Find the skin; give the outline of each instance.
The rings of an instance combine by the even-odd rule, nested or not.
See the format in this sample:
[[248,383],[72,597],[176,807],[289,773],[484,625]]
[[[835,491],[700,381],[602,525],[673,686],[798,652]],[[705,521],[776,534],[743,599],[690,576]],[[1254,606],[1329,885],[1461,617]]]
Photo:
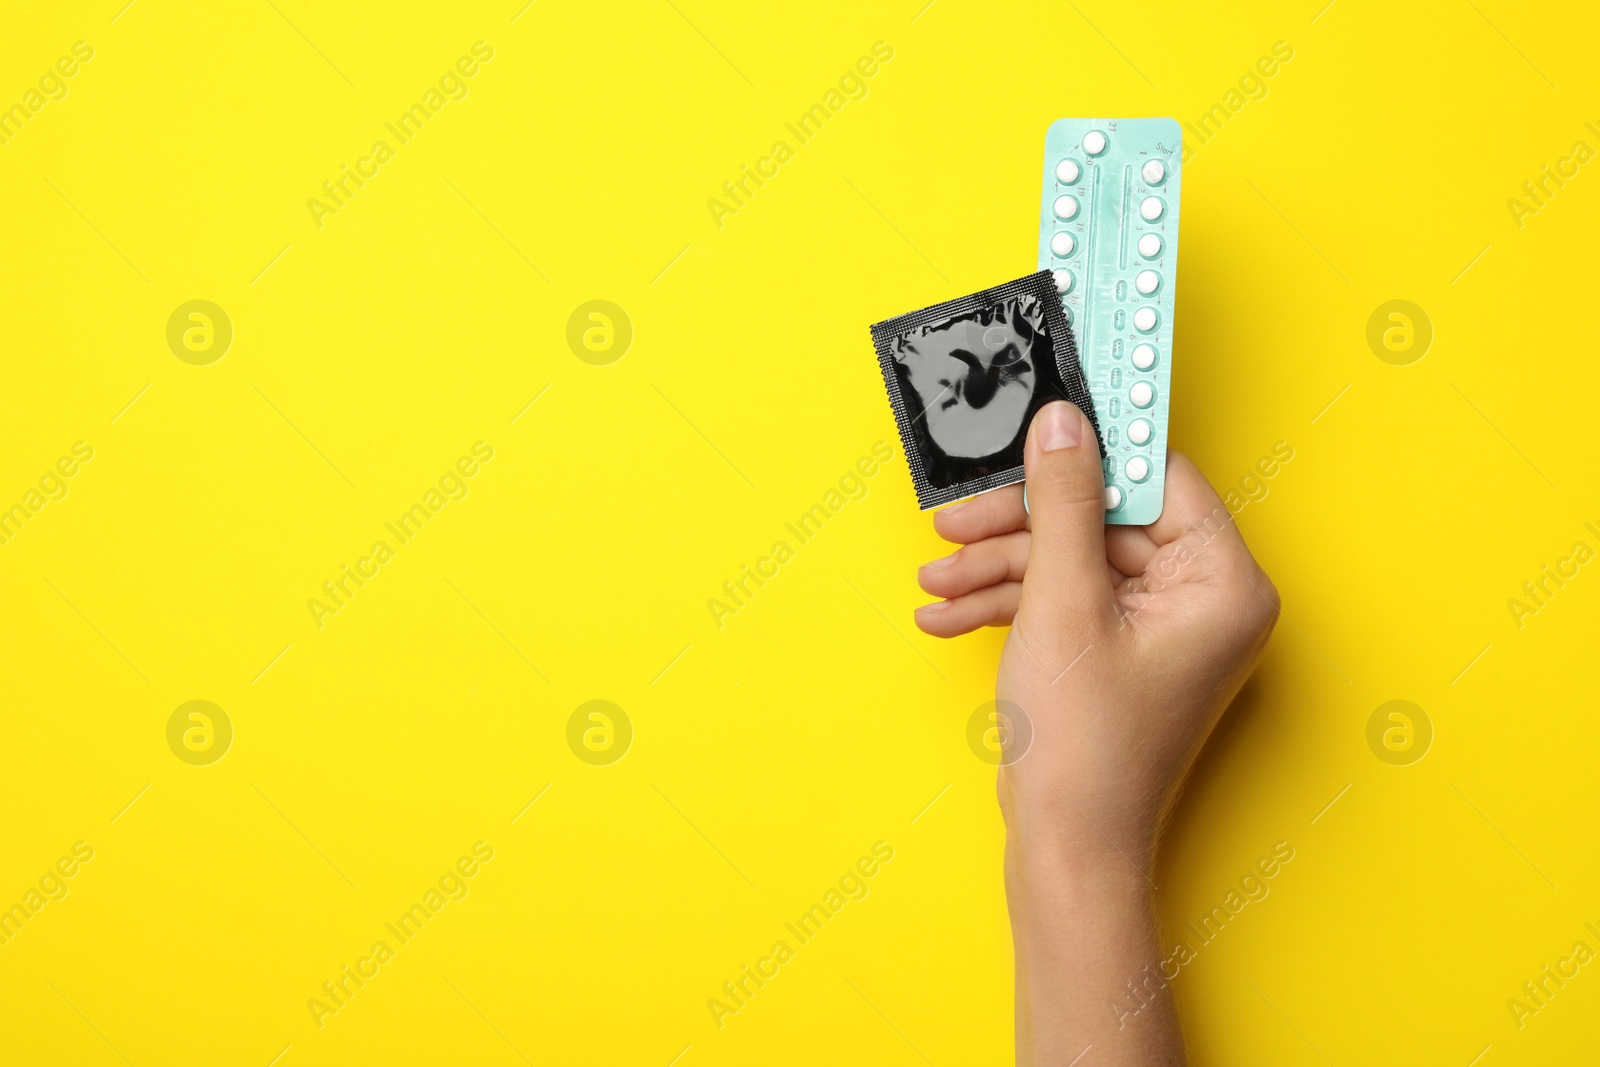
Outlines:
[[[1020,485],[995,491],[937,513],[934,528],[962,549],[919,570],[921,588],[943,600],[916,610],[916,625],[933,636],[954,637],[987,625],[1010,625],[997,676],[996,699],[1015,705],[1033,728],[1030,748],[999,770],[997,789],[1007,831],[1005,876],[1016,960],[1017,1063],[1066,1065],[1091,1048],[1081,1065],[1183,1064],[1186,1058],[1170,991],[1159,975],[1176,973],[1159,946],[1151,878],[1160,828],[1205,739],[1258,661],[1278,617],[1279,595],[1248,551],[1228,511],[1191,461],[1169,452],[1163,515],[1149,527],[1106,527],[1100,457],[1088,422],[1073,405],[1060,401],[1040,410],[1030,428],[1025,457],[1030,515],[1024,513]],[[1012,722],[1008,739],[1024,735]]]

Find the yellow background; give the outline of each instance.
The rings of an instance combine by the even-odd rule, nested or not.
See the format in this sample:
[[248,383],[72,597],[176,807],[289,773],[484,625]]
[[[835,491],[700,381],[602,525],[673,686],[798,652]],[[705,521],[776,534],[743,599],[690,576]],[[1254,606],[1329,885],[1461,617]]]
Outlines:
[[[17,100],[79,39],[96,54],[0,153],[0,505],[10,507],[79,439],[95,456],[0,552],[3,748],[0,906],[16,902],[79,839],[96,854],[0,953],[1,1061],[88,1064],[602,1063],[606,1064],[1007,1063],[1012,985],[992,771],[966,748],[966,718],[991,695],[1000,631],[942,643],[914,631],[915,566],[941,552],[898,456],[720,630],[705,605],[894,429],[866,332],[868,323],[1033,270],[1041,144],[1049,121],[1067,115],[1169,115],[1193,124],[1280,40],[1295,54],[1187,165],[1171,442],[1227,488],[1283,440],[1295,453],[1238,520],[1284,597],[1285,615],[1263,665],[1199,764],[1157,872],[1164,923],[1180,935],[1281,840],[1296,857],[1174,983],[1195,1064],[1577,1064],[1600,1041],[1600,968],[1588,966],[1519,1030],[1506,1002],[1600,923],[1592,656],[1600,578],[1592,563],[1519,629],[1506,603],[1582,540],[1599,549],[1591,321],[1600,165],[1590,164],[1518,228],[1506,203],[1600,121],[1592,7],[1482,0],[1215,5],[860,3],[784,8],[703,0],[328,6],[292,1],[7,4],[0,44],[0,104]],[[705,1004],[880,839],[895,858],[721,1030]],[[319,630],[305,604],[481,439],[496,451],[455,500]],[[480,839],[496,856],[348,1005],[317,1028],[306,1005]],[[705,205],[881,39],[895,54],[826,128],[720,229]],[[315,226],[306,205],[480,39],[495,58],[336,215]],[[167,317],[192,298],[224,307],[236,336],[219,363],[191,367],[166,347]],[[1368,750],[1366,720],[1387,699],[1415,701],[1436,733],[1420,763],[1391,767]],[[568,716],[596,698],[625,708],[636,737],[620,763],[590,767],[567,748]],[[166,746],[167,717],[193,698],[223,707],[236,734],[221,762],[190,767]],[[1436,336],[1420,362],[1391,367],[1366,345],[1368,316],[1391,298],[1425,308]],[[567,347],[567,317],[593,298],[620,304],[635,328],[624,359],[593,367]]]

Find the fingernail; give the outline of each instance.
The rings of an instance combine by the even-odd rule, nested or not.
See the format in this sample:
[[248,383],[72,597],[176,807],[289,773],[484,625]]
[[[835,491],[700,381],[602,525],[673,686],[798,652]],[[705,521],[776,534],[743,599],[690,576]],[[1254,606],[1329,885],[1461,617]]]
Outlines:
[[942,509],[938,514],[945,515],[952,515],[966,507],[967,502],[964,502],[951,505]]
[[1083,417],[1071,404],[1064,402],[1054,402],[1044,409],[1039,432],[1040,446],[1045,453],[1075,447],[1081,442]]
[[924,605],[916,609],[918,613],[934,613],[945,609],[950,606],[951,601],[945,600]]
[[941,570],[951,565],[956,559],[956,554],[953,553],[945,557],[931,561],[923,565],[922,569],[936,571]]

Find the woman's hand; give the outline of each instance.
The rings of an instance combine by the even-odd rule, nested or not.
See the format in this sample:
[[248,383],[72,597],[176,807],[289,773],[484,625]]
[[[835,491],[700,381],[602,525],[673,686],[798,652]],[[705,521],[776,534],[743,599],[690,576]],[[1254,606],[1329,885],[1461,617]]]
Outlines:
[[1202,743],[1259,658],[1278,616],[1278,595],[1247,549],[1227,509],[1191,462],[1179,454],[1168,455],[1163,515],[1149,527],[1105,527],[1101,461],[1088,419],[1062,401],[1041,409],[1030,430],[1025,457],[1030,514],[1025,516],[1016,487],[983,496],[935,517],[940,535],[966,544],[959,552],[918,572],[924,589],[950,599],[917,612],[918,626],[933,635],[952,636],[986,625],[1010,624],[995,689],[1007,744],[997,784],[1008,830],[1007,881],[1017,955],[1019,1061],[1065,1062],[1089,1045],[1105,1043],[1096,1063],[1179,1062],[1183,1053],[1170,1003],[1130,1024],[1112,1005],[1158,956],[1148,882],[1162,818]]

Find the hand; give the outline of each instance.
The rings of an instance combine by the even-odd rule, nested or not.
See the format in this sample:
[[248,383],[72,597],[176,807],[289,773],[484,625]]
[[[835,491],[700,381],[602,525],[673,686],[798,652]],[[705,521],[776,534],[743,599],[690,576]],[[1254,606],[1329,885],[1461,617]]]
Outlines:
[[1017,951],[1019,1060],[1069,1060],[1089,1041],[1107,1041],[1108,1062],[1154,1062],[1150,1057],[1182,1054],[1169,999],[1132,1041],[1113,1038],[1127,1023],[1112,1005],[1123,982],[1158,958],[1148,889],[1160,824],[1183,777],[1218,718],[1249,675],[1277,621],[1278,595],[1243,543],[1229,512],[1189,459],[1169,454],[1163,515],[1149,527],[1105,527],[1101,463],[1092,429],[1078,409],[1063,401],[1043,408],[1035,418],[1024,450],[1031,515],[1024,515],[1017,487],[984,496],[936,516],[936,529],[965,548],[918,573],[923,588],[951,599],[916,613],[919,628],[948,637],[986,625],[1012,624],[1001,658],[995,695],[1011,721],[1008,743],[1018,747],[1031,735],[1027,752],[1007,751],[997,784],[1008,830],[1007,881]]
[[1032,722],[1036,752],[1002,777],[1002,800],[1012,817],[1033,816],[1015,806],[1020,800],[1073,813],[1052,783],[1070,779],[1077,804],[1088,803],[1111,824],[1126,827],[1123,843],[1146,853],[1152,845],[1160,810],[1218,717],[1249,674],[1275,623],[1279,602],[1275,588],[1252,558],[1224,505],[1190,460],[1176,452],[1168,456],[1163,515],[1149,527],[1104,525],[1101,463],[1091,428],[1080,412],[1065,402],[1046,406],[1036,417],[1024,451],[1032,516],[1023,511],[1021,486],[1006,487],[936,514],[936,530],[964,548],[918,571],[924,590],[949,599],[916,611],[917,626],[935,636],[954,636],[987,625],[1013,625],[1002,654],[996,697],[1019,706]]

